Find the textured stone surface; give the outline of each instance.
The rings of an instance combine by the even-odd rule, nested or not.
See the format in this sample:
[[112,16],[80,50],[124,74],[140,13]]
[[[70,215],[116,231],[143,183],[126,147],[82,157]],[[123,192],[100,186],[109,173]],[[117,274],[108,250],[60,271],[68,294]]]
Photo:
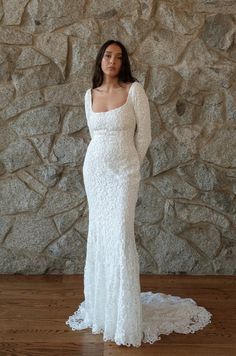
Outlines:
[[13,98],[14,92],[14,88],[12,84],[1,84],[0,87],[0,109],[2,109],[8,105],[11,101]]
[[218,15],[208,17],[202,29],[201,33],[201,37],[206,44],[210,47],[215,48],[221,50],[226,50],[232,45],[233,39],[233,35],[236,30],[232,17],[230,15],[216,14]]
[[181,234],[180,235],[181,237],[186,239],[186,241],[190,242],[192,247],[197,250],[200,254],[204,256],[205,255],[210,258],[213,258],[218,255],[221,248],[221,234],[219,230],[213,225],[209,224],[202,224],[199,226],[194,227],[187,229]]
[[61,104],[70,105],[76,105],[81,104],[82,106],[82,98],[81,96],[79,83],[73,82],[75,83],[64,84],[56,86],[49,87],[45,89],[45,99],[50,102],[56,105],[63,105]]
[[41,219],[44,217],[52,217],[67,211],[76,207],[80,204],[83,200],[80,193],[76,192],[65,192],[54,189],[51,189],[47,195],[43,203],[37,213],[37,219]]
[[10,230],[13,225],[14,221],[14,218],[9,217],[5,216],[2,216],[0,219],[0,242],[2,243],[7,236]]
[[170,199],[175,198],[181,198],[192,199],[196,196],[198,191],[196,189],[176,175],[175,176],[171,174],[165,173],[167,174],[160,175],[151,180],[153,184],[159,191],[163,197],[170,198]]
[[59,180],[63,170],[63,167],[56,164],[50,163],[48,164],[44,164],[31,166],[27,168],[28,172],[30,172],[38,181],[43,183],[46,187],[53,187]]
[[4,16],[4,22],[3,20],[4,25],[20,25],[25,7],[28,2],[28,0],[17,0],[17,7],[16,5],[16,1],[14,0],[2,0],[3,4]]
[[[19,244],[19,236],[20,238],[20,248],[25,252],[31,253],[36,253],[40,254],[47,245],[52,241],[59,236],[57,231],[55,225],[51,219],[46,219],[38,220],[31,217],[33,216],[25,216],[23,215],[16,218],[14,225],[11,231],[8,235],[4,242],[3,246],[13,250],[16,249]],[[29,239],[32,240],[30,244],[28,243]]]
[[84,113],[81,107],[77,107],[79,108],[72,108],[66,112],[64,119],[63,126],[62,130],[64,134],[71,134],[76,132],[80,130],[85,127],[86,127],[87,123],[86,124],[86,119],[84,115]]
[[157,31],[154,30],[141,44],[137,51],[136,55],[142,58],[144,62],[152,66],[159,65],[173,65],[177,62],[185,48],[190,41],[191,36],[184,36],[180,34],[162,28]]
[[151,75],[148,88],[147,89],[147,93],[152,100],[157,103],[160,104],[166,103],[173,93],[175,92],[180,81],[180,76],[178,76],[176,72],[167,67],[161,67],[157,69],[155,67],[151,69]]
[[180,164],[192,159],[192,155],[190,147],[185,145],[180,142],[172,135],[166,131],[162,134],[153,139],[149,149],[151,158],[153,162],[153,174],[155,175],[159,173],[163,172],[169,169],[176,167]]
[[27,17],[25,23],[23,24],[23,28],[31,32],[38,33],[45,32],[43,33],[51,32],[66,25],[70,25],[76,21],[79,21],[82,17],[84,12],[85,0],[69,0],[71,1],[63,0],[31,0],[27,8]]
[[188,164],[184,165],[183,165],[177,168],[177,171],[179,175],[183,177],[184,181],[188,182],[190,185],[195,187],[199,190],[205,191],[211,191],[218,187],[217,171],[214,167],[198,160],[196,160]]
[[141,181],[135,216],[135,235],[142,273],[229,274],[236,273],[236,32],[236,2],[232,0],[141,0],[90,1],[80,0],[0,0],[0,169],[0,273],[40,274],[44,273],[59,274],[84,273],[89,212],[82,174],[83,161],[90,138],[84,110],[84,91],[90,87],[96,55],[101,44],[111,38],[120,40],[127,48],[133,74],[144,86],[149,99],[151,115],[152,141],[141,168]]
[[170,3],[167,1],[160,1],[160,4],[157,10],[158,18],[162,27],[170,30],[176,32],[187,35],[193,33],[197,28],[203,24],[203,16],[199,13],[195,12],[195,14],[190,7],[184,6],[185,11],[182,9],[175,6],[174,2]]
[[1,29],[0,27],[0,42],[13,45],[31,45],[32,43],[32,35],[28,33],[21,32],[20,30],[16,30],[12,28],[6,28],[2,27]]
[[50,63],[50,59],[31,47],[25,47],[27,48],[23,48],[21,53],[16,62],[16,69],[21,69],[28,68],[40,65],[42,65]]
[[64,35],[60,33],[42,33],[35,37],[35,45],[36,49],[40,50],[44,55],[52,59],[54,63],[58,66],[64,76],[64,70],[65,70],[67,54],[68,44],[67,36]]
[[16,139],[17,139],[17,135],[16,134],[11,128],[12,127],[2,127],[0,131],[0,151],[3,150],[8,147],[8,145]]
[[15,87],[17,92],[17,96],[22,96],[27,93],[33,90],[39,89],[44,87],[47,85],[59,84],[61,75],[59,70],[57,66],[53,64],[48,64],[50,65],[37,66],[33,68],[25,69],[22,70],[20,69],[15,70],[12,75],[13,83]]
[[14,141],[9,144],[5,150],[0,153],[0,159],[8,172],[12,172],[16,171],[21,168],[23,168],[32,164],[40,163],[40,159],[36,152],[34,148],[28,140],[23,139],[19,139],[15,141]]
[[20,136],[31,136],[41,134],[51,133],[55,133],[59,132],[59,127],[60,113],[57,107],[49,106],[41,107],[29,111],[18,116],[17,120],[10,124],[11,128]]
[[76,163],[81,164],[86,150],[86,144],[85,144],[83,139],[78,137],[79,138],[75,138],[67,135],[61,135],[58,139],[54,145],[53,149],[53,153],[56,161],[59,163],[63,164],[68,163]]
[[44,99],[43,95],[41,91],[33,91],[29,93],[12,101],[5,109],[0,112],[0,117],[4,120],[6,120],[15,116],[30,109],[43,104],[44,103]]
[[189,45],[186,50],[185,54],[179,62],[174,67],[179,74],[186,80],[190,81],[195,84],[198,89],[212,91],[214,87],[217,92],[220,87],[229,88],[232,84],[233,77],[232,76],[235,72],[235,67],[234,63],[230,61],[225,58],[221,58],[219,53],[207,47],[207,46],[202,39],[196,38]]
[[224,231],[228,229],[230,224],[228,219],[222,214],[219,213],[213,209],[206,207],[206,206],[190,204],[189,205],[185,203],[177,203],[179,202],[175,203],[175,207],[176,215],[181,219],[192,224],[197,224],[205,222],[207,222],[211,223],[220,228]]
[[28,188],[26,184],[16,177],[8,179],[4,179],[0,181],[0,199],[1,203],[0,208],[0,212],[2,215],[9,214],[16,214],[24,212],[28,212],[30,213],[35,212],[38,207],[39,207],[43,200],[43,196],[36,192]]
[[234,127],[230,128],[222,127],[221,130],[216,131],[215,135],[209,143],[200,149],[199,153],[201,158],[206,161],[225,167],[236,167],[236,128]]

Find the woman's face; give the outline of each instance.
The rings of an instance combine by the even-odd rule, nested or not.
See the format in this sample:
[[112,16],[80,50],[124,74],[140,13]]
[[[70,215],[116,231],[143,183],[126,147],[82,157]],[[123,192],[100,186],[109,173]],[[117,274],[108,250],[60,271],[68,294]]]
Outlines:
[[121,48],[118,45],[114,44],[110,44],[106,49],[103,56],[101,63],[101,68],[103,72],[105,75],[113,77],[118,76],[122,63],[122,52]]

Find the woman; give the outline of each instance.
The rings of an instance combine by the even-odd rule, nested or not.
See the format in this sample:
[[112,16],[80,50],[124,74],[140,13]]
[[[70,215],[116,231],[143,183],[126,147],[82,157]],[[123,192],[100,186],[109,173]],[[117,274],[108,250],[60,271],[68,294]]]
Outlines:
[[79,308],[66,322],[74,331],[90,327],[93,333],[103,333],[103,341],[111,340],[120,345],[140,347],[141,341],[151,343],[160,339],[159,334],[168,334],[173,331],[186,333],[195,331],[208,324],[211,315],[202,307],[196,306],[194,301],[188,298],[184,299],[160,293],[153,294],[152,292],[141,293],[139,277],[139,260],[135,243],[134,226],[135,207],[137,200],[141,175],[140,168],[151,141],[151,128],[149,103],[143,86],[132,76],[127,51],[120,41],[109,40],[101,46],[96,59],[92,88],[88,89],[85,94],[85,111],[91,139],[86,154],[83,167],[84,184],[88,200],[89,214],[89,223],[86,260],[84,275],[84,290],[85,300],[80,304]]

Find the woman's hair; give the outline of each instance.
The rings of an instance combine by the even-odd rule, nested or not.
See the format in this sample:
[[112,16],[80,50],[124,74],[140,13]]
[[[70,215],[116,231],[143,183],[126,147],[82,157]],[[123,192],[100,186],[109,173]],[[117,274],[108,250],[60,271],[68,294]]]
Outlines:
[[103,81],[103,72],[101,68],[101,62],[106,49],[110,44],[116,44],[121,48],[122,52],[122,62],[119,74],[118,73],[119,81],[126,82],[130,82],[139,81],[134,77],[132,76],[131,71],[130,64],[127,51],[125,47],[120,41],[114,40],[108,40],[101,46],[98,52],[95,62],[94,71],[92,79],[92,87],[93,89],[101,85]]

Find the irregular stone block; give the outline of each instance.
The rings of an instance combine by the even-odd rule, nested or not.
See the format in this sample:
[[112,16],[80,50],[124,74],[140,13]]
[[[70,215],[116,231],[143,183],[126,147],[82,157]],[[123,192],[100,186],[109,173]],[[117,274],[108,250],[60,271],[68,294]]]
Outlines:
[[15,30],[14,28],[6,27],[1,27],[0,30],[0,42],[7,44],[16,45],[31,45],[32,43],[32,35],[28,33],[21,32],[20,30]]
[[11,249],[0,247],[0,267],[1,273],[6,274],[25,274],[29,275],[33,274],[37,275],[44,274],[47,269],[47,265],[50,264],[50,259],[42,255],[39,256],[35,254],[30,253],[26,253],[23,249],[18,248],[17,251],[11,251]]
[[79,217],[81,213],[78,208],[76,208],[64,213],[58,215],[54,217],[54,220],[58,230],[61,234],[65,233],[68,229],[70,229],[75,222]]
[[27,94],[22,97],[18,98],[15,99],[11,104],[7,106],[4,110],[0,111],[0,116],[3,120],[7,120],[23,112],[43,104],[44,102],[44,98],[42,93],[39,89],[39,91],[34,91]]
[[161,219],[163,215],[163,211],[164,199],[157,189],[153,186],[150,184],[145,184],[145,182],[144,182],[140,184],[139,194],[136,208],[135,219],[139,222],[147,222],[152,224],[157,222]]
[[235,196],[233,193],[222,191],[212,191],[210,192],[203,192],[199,194],[199,198],[209,206],[215,209],[223,212],[227,214],[236,214],[236,201]]
[[63,167],[52,163],[47,163],[49,164],[44,164],[31,166],[27,168],[27,171],[31,174],[44,185],[48,187],[53,187],[58,181],[63,170]]
[[65,134],[71,134],[80,130],[86,126],[87,125],[86,116],[85,118],[84,106],[83,108],[79,107],[75,107],[68,110],[65,115],[63,123],[62,132]]
[[210,47],[215,48],[221,50],[227,50],[231,45],[233,41],[233,35],[236,30],[233,20],[231,15],[226,15],[219,13],[214,16],[207,17],[203,27],[202,28],[199,37]]
[[13,98],[14,94],[14,88],[12,84],[8,84],[4,83],[4,84],[0,85],[0,110],[9,105]]
[[159,273],[163,274],[178,273],[190,273],[193,271],[195,264],[200,262],[202,258],[186,241],[179,238],[170,232],[160,231],[160,232],[155,240],[153,249],[152,254],[159,268]]
[[204,162],[198,160],[194,161],[186,164],[179,167],[177,167],[177,173],[187,182],[192,186],[196,187],[198,189],[205,191],[210,191],[217,188],[220,183],[216,169],[210,165]]
[[43,33],[36,36],[35,37],[35,42],[34,44],[37,50],[37,47],[43,54],[53,60],[54,63],[59,67],[62,74],[65,75],[65,71],[67,56],[68,45],[67,41],[67,37],[61,33]]
[[31,32],[42,33],[47,31],[51,32],[58,28],[62,28],[64,26],[69,25],[74,22],[80,20],[83,16],[83,11],[85,4],[85,0],[57,0],[55,3],[55,0],[33,0],[29,2],[27,9],[27,19],[23,25],[27,30]]
[[[178,96],[175,96],[163,105],[158,105],[158,110],[160,114],[161,119],[164,124],[166,129],[177,132],[178,128],[181,130],[181,127],[185,128],[188,124],[188,127],[194,127],[193,124],[194,118],[200,116],[200,106],[193,104],[188,101],[183,99]],[[197,125],[195,125],[195,130],[193,130],[197,133],[193,136],[195,137],[199,131]]]
[[21,249],[29,253],[41,253],[44,248],[59,235],[52,220],[50,219],[45,219],[37,220],[33,215],[29,216],[19,215],[16,219],[13,228],[4,243],[4,247],[6,247],[14,250]]
[[210,224],[201,224],[201,226],[199,226],[191,227],[182,232],[179,236],[186,239],[187,241],[191,241],[193,243],[192,247],[196,246],[196,247],[201,250],[199,251],[202,255],[206,255],[211,259],[217,255],[221,246],[221,235],[219,230],[214,225]]
[[4,239],[10,230],[13,224],[14,220],[14,218],[6,216],[2,216],[1,218],[0,216],[0,243],[2,243]]
[[38,212],[37,213],[37,219],[41,219],[45,217],[50,217],[70,210],[78,206],[82,201],[80,193],[76,192],[65,192],[56,190],[56,188],[52,188],[47,194],[45,199]]
[[[72,83],[63,84],[46,88],[45,91],[45,99],[50,102],[55,104],[66,105],[78,106],[79,105],[84,105],[83,97],[82,96],[80,90],[80,84],[76,82],[72,82]],[[83,91],[83,95],[84,97],[84,93]]]
[[70,136],[62,135],[61,135],[56,142],[53,147],[52,153],[54,154],[56,158],[58,163],[62,164],[69,163],[77,164],[81,164],[84,158],[85,153],[87,146],[82,138],[75,138]]
[[71,229],[66,233],[48,246],[47,251],[53,256],[63,258],[72,259],[72,260],[78,257],[80,257],[80,259],[84,259],[85,247],[85,241],[82,239],[77,231],[73,229]]
[[155,176],[150,179],[150,182],[156,187],[163,197],[165,197],[169,199],[179,198],[183,198],[192,200],[197,195],[198,191],[193,187],[186,182],[185,182],[179,177],[175,175],[173,175],[169,173],[163,173],[163,174]]
[[192,33],[198,29],[204,22],[204,18],[201,13],[191,11],[191,6],[184,5],[185,12],[182,8],[178,8],[175,3],[173,5],[165,1],[160,1],[159,4],[156,15],[158,18],[161,27],[168,29],[175,32],[188,35]]
[[58,108],[53,106],[45,106],[43,107],[39,107],[28,111],[18,116],[17,120],[11,123],[10,126],[19,136],[30,136],[42,134],[54,133],[58,133],[60,130],[60,112]]
[[200,0],[195,0],[192,4],[192,8],[194,12],[198,12],[209,13],[211,14],[214,13],[231,14],[236,12],[236,4],[234,0],[216,0],[212,1]]
[[18,139],[17,141],[13,142],[10,144],[8,146],[5,150],[0,153],[0,159],[4,165],[8,173],[9,172],[13,172],[21,168],[23,168],[32,164],[36,164],[40,162],[40,159],[35,150],[29,141],[24,139]]
[[35,191],[43,196],[45,196],[46,192],[47,192],[47,188],[44,186],[32,176],[27,172],[23,170],[17,172],[17,176],[21,179],[20,180],[26,183],[28,187]]
[[82,175],[78,170],[77,168],[67,167],[66,167],[60,180],[57,186],[59,190],[70,192],[74,192],[72,191],[78,192],[81,194],[81,198],[85,198],[85,193],[83,185],[83,179]]
[[149,84],[147,90],[147,94],[150,99],[159,104],[163,104],[166,103],[177,89],[178,86],[181,78],[178,74],[169,68],[161,67],[159,67],[155,68],[155,67],[151,69],[151,72]]
[[201,159],[221,166],[222,167],[236,167],[236,128],[232,127],[232,128],[223,127],[217,131],[211,141],[205,146],[200,148],[199,152]]
[[22,96],[27,93],[31,91],[46,87],[51,85],[60,84],[61,80],[61,74],[58,68],[55,64],[51,63],[46,65],[34,67],[32,68],[20,70],[21,69],[15,70],[12,74],[12,80],[16,89],[17,96]]
[[192,153],[190,148],[180,143],[171,135],[167,132],[165,132],[153,140],[152,141],[149,150],[150,154],[153,164],[153,175],[155,175],[184,163],[192,158]]
[[43,160],[47,161],[47,159],[49,156],[50,150],[52,146],[53,140],[53,135],[42,135],[35,137],[31,137],[31,141],[37,149],[41,156]]
[[27,48],[23,48],[21,53],[16,62],[16,69],[24,69],[30,67],[38,66],[51,63],[50,62],[50,59],[31,47],[25,47]]
[[32,190],[27,187],[27,185],[17,178],[13,177],[10,179],[5,179],[0,181],[0,202],[1,200],[0,209],[0,214],[4,215],[5,214],[15,214],[24,212],[28,212],[32,213],[39,207],[42,202],[43,198],[41,195]]
[[8,145],[12,142],[17,139],[17,136],[15,132],[9,127],[1,127],[0,132],[0,151],[3,150],[8,147]]
[[210,208],[201,205],[189,204],[177,202],[175,202],[175,207],[176,215],[181,219],[189,223],[196,224],[201,223],[208,222],[217,226],[223,230],[221,231],[225,231],[229,229],[230,223],[229,221],[224,215],[217,212]]
[[27,5],[28,1],[29,0],[17,0],[17,2],[14,0],[3,0],[4,16],[4,22],[3,20],[4,25],[20,25],[22,18],[23,13],[26,5]]
[[236,246],[231,246],[229,247],[224,247],[218,256],[214,259],[212,263],[214,267],[215,272],[220,275],[235,275],[236,273]]
[[163,65],[172,65],[176,64],[181,55],[192,38],[189,36],[185,36],[162,28],[157,31],[153,31],[139,46],[135,54],[139,59],[152,66]]

